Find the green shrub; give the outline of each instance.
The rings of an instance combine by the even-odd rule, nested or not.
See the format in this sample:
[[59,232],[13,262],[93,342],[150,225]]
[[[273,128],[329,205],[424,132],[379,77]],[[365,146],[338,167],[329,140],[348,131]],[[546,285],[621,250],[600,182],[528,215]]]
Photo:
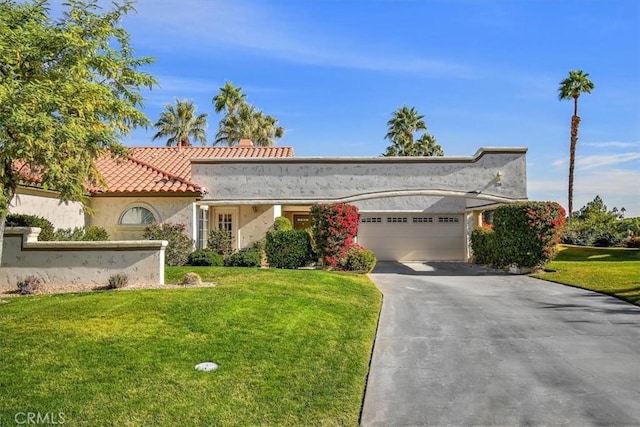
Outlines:
[[187,264],[193,266],[223,266],[223,257],[219,254],[207,248],[204,249],[199,249],[190,253],[188,257],[188,261]]
[[104,228],[95,226],[89,226],[86,230],[80,227],[61,229],[56,229],[52,240],[57,241],[107,241],[109,238],[109,234]]
[[270,267],[279,268],[293,269],[301,267],[310,262],[313,258],[313,251],[310,236],[306,231],[300,230],[287,230],[285,231],[271,231],[267,232],[266,241],[266,256]]
[[126,286],[129,280],[128,276],[124,273],[116,273],[118,274],[111,275],[108,280],[108,283],[107,288],[110,289],[117,289],[122,288]]
[[34,275],[30,275],[21,280],[17,283],[18,293],[21,295],[30,295],[41,291],[42,281],[39,277]]
[[47,219],[43,217],[33,215],[21,214],[9,214],[6,218],[5,226],[10,227],[38,227],[42,230],[38,236],[38,241],[48,241],[53,240],[54,232],[53,224]]
[[560,241],[564,231],[565,217],[565,210],[557,202],[526,202],[499,206],[493,213],[493,228],[495,232],[495,248],[504,248],[497,251],[497,256],[502,259],[497,260],[496,266],[501,267],[509,265],[516,265],[520,267],[535,267],[543,265],[555,257],[556,253],[556,246]]
[[84,231],[83,241],[108,241],[110,237],[108,233],[104,228],[96,226],[90,226]]
[[187,262],[188,256],[191,252],[193,247],[193,241],[185,233],[186,225],[181,223],[165,223],[154,223],[147,226],[144,231],[143,238],[150,240],[165,240],[169,242],[165,252],[165,264],[171,266],[182,266]]
[[345,255],[341,260],[340,265],[344,270],[356,272],[369,273],[373,270],[377,262],[377,260],[373,252],[364,248],[359,245],[353,245],[347,249]]
[[201,276],[194,272],[188,272],[186,273],[185,273],[181,280],[179,284],[182,285],[188,286],[189,285],[198,285],[202,284],[202,281]]
[[562,239],[563,243],[576,245],[589,246],[609,247],[614,246],[622,246],[624,238],[628,236],[629,232],[634,230],[634,226],[640,225],[640,221],[637,221],[633,218],[627,219],[623,219],[624,208],[620,211],[616,208],[609,210],[600,196],[596,196],[593,201],[589,202],[578,211],[574,213],[568,222]]
[[273,230],[278,231],[286,231],[294,229],[291,222],[288,218],[281,216],[274,218]]
[[229,231],[221,229],[217,229],[213,230],[210,230],[208,237],[207,246],[210,249],[224,257],[230,255],[233,251],[232,245],[233,243],[233,239],[231,234]]
[[224,260],[224,266],[231,267],[259,267],[261,264],[262,256],[260,252],[254,249],[247,248],[239,251],[235,252],[228,256]]
[[496,238],[495,233],[491,227],[482,227],[474,230],[471,235],[471,246],[475,263],[485,265],[490,265],[498,267],[504,264],[503,258],[500,252],[501,247],[496,244]]

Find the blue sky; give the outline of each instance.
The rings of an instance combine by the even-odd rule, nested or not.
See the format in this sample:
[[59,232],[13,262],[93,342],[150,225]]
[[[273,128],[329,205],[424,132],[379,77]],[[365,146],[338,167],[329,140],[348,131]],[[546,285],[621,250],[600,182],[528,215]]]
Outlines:
[[[293,146],[297,156],[377,156],[385,150],[386,123],[392,112],[402,105],[416,106],[447,155],[470,156],[483,146],[528,146],[528,198],[566,203],[571,102],[557,100],[558,83],[574,68],[588,72],[596,86],[593,94],[581,96],[579,113],[582,118],[575,176],[575,209],[582,206],[599,194],[608,206],[626,207],[628,216],[640,216],[640,2],[632,0],[589,1],[585,0],[438,1],[292,0],[257,1],[245,0],[138,0],[137,12],[124,20],[138,54],[156,57],[156,63],[148,70],[157,77],[160,86],[146,94],[145,113],[155,123],[163,105],[177,98],[194,100],[199,112],[209,112],[209,141],[213,140],[220,117],[214,114],[211,99],[226,80],[242,87],[250,103],[279,119],[287,134],[276,144]],[[163,141],[151,142],[152,129],[136,131],[126,143],[130,145],[164,145]]]

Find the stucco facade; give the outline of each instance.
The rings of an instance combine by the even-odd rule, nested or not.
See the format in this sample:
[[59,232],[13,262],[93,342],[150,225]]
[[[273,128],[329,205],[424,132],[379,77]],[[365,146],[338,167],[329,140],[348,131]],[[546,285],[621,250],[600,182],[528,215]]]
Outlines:
[[[503,149],[499,148],[483,148],[472,157],[372,158],[297,158],[275,159],[192,159],[192,178],[208,189],[209,193],[201,201],[212,205],[273,204],[296,204],[301,205],[322,202],[352,202],[403,197],[403,209],[424,209],[424,201],[415,196],[465,198],[465,208],[479,205],[486,201],[503,203],[526,199],[526,148]],[[374,209],[382,209],[385,205],[378,205]]]
[[185,223],[186,227],[186,233],[190,236],[194,236],[194,213],[196,197],[163,197],[138,196],[134,197],[92,197],[90,206],[95,213],[88,217],[88,224],[105,228],[110,236],[110,240],[134,240],[142,238],[145,225],[120,225],[120,218],[128,208],[140,206],[145,208],[152,212],[157,222]]
[[[50,218],[54,214],[60,217],[55,227],[93,225],[106,228],[112,240],[141,239],[145,225],[122,225],[120,220],[124,212],[133,207],[142,207],[151,212],[155,221],[184,223],[188,234],[199,247],[206,245],[208,230],[223,228],[233,233],[235,248],[243,248],[263,238],[277,216],[283,215],[293,220],[297,229],[311,224],[308,215],[309,207],[316,203],[346,202],[356,204],[364,218],[362,240],[401,247],[403,235],[415,240],[414,246],[423,240],[442,241],[442,245],[418,247],[407,256],[416,257],[438,253],[438,247],[455,249],[448,252],[447,259],[469,258],[468,240],[471,230],[480,224],[481,211],[501,204],[526,200],[526,148],[483,148],[470,157],[416,157],[318,158],[270,157],[226,157],[190,158],[190,163],[185,163],[181,173],[189,175],[188,186],[200,189],[198,194],[173,192],[120,195],[116,192],[95,194],[89,201],[94,214],[84,219],[80,205],[67,204],[62,210],[52,194],[41,200],[38,195],[24,194],[19,208]],[[152,185],[188,185],[172,175],[152,175]],[[402,253],[401,248],[384,250],[385,255]]]
[[63,202],[58,199],[57,193],[43,190],[25,187],[19,187],[11,203],[9,211],[14,214],[27,214],[45,217],[50,220],[55,228],[64,228],[85,227],[85,215],[81,202]]

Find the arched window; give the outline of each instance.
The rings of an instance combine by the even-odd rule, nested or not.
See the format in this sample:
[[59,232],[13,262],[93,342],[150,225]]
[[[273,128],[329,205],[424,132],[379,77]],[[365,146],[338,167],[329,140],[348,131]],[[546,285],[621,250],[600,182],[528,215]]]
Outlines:
[[145,225],[153,223],[155,220],[153,213],[149,209],[139,206],[128,208],[121,216],[119,223],[122,225]]

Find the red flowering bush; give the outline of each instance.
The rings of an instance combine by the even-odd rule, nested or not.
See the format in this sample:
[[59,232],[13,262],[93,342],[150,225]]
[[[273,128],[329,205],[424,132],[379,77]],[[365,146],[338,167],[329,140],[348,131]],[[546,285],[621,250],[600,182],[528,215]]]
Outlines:
[[348,248],[354,245],[358,229],[359,219],[359,215],[357,207],[343,203],[336,203],[332,204],[319,204],[312,206],[311,213],[313,220],[312,231],[317,253],[326,266],[336,267],[344,257]]

